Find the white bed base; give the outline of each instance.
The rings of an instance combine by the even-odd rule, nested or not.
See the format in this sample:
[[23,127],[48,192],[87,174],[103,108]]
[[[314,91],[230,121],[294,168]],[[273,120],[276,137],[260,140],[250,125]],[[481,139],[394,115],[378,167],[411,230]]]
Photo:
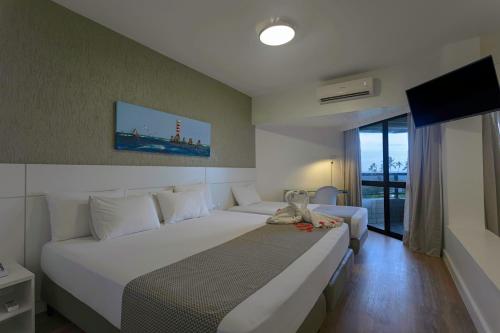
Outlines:
[[14,259],[36,274],[36,289],[37,311],[45,311],[45,306],[40,300],[40,289],[41,277],[40,258],[42,246],[50,240],[50,228],[48,210],[45,197],[46,193],[78,191],[102,191],[115,189],[134,190],[160,188],[186,184],[207,183],[211,190],[214,203],[219,209],[225,209],[235,205],[230,186],[237,183],[256,183],[255,168],[174,167],[162,166],[117,166],[95,165],[51,165],[29,164],[0,164],[0,260]]

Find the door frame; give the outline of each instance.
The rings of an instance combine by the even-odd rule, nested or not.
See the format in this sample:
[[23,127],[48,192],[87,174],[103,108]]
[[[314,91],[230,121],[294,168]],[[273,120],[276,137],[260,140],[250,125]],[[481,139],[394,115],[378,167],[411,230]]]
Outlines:
[[390,231],[390,188],[406,188],[406,182],[402,182],[390,181],[389,172],[389,121],[400,118],[406,117],[410,114],[403,114],[362,126],[359,128],[360,132],[363,128],[375,125],[382,124],[383,152],[383,181],[361,180],[361,185],[379,187],[383,188],[384,194],[384,230],[368,225],[368,229],[394,238],[402,240],[403,235]]

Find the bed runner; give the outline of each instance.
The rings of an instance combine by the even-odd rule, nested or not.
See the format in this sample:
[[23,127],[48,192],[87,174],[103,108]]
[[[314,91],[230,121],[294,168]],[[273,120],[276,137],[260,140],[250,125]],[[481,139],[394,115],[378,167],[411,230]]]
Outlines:
[[125,288],[122,300],[121,332],[133,332],[183,332],[215,332],[223,318],[239,304],[265,285],[284,270],[326,234],[330,229],[315,229],[311,232],[300,231],[293,225],[265,225],[220,245],[199,253],[167,266],[141,276],[128,283]]

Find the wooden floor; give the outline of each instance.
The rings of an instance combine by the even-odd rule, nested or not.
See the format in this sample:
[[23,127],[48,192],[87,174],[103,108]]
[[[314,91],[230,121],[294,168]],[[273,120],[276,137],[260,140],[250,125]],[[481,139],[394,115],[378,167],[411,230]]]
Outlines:
[[329,314],[321,333],[357,332],[410,333],[448,332],[455,333],[476,331],[451,277],[442,259],[413,253],[403,246],[401,241],[372,232],[370,232],[368,239],[355,260],[353,275],[346,292],[333,313]]
[[[346,291],[334,312],[329,314],[321,333],[354,333],[358,332],[373,333],[429,333],[434,332],[445,333],[476,332],[471,320],[442,259],[416,254],[407,250],[400,241],[370,231],[368,239],[355,260],[354,273]],[[37,316],[37,333],[76,333],[81,332],[59,316],[49,317],[44,314]]]

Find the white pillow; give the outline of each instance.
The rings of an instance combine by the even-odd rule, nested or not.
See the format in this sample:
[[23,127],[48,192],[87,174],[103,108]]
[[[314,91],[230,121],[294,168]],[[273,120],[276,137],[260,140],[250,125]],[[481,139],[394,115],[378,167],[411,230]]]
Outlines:
[[164,218],[157,198],[157,193],[162,191],[169,192],[173,193],[173,189],[169,189],[165,188],[166,189],[152,188],[148,188],[144,189],[130,189],[126,191],[126,196],[135,196],[140,195],[149,194],[152,196],[155,207],[156,212],[158,216],[160,222],[164,222]]
[[147,230],[155,229],[160,227],[160,223],[155,209],[153,199],[149,194],[141,196],[133,196],[121,198],[107,198],[92,196],[90,199],[90,208],[93,228],[98,239],[102,240],[114,238]]
[[47,194],[47,200],[50,217],[51,233],[52,241],[61,241],[76,238],[89,236],[91,234],[90,223],[89,197],[92,195],[98,195],[104,197],[124,197],[124,190],[113,190],[115,191],[91,192],[70,192]]
[[253,184],[247,184],[249,185],[244,185],[232,186],[232,191],[235,198],[239,206],[244,206],[252,204],[261,202],[262,201],[255,188]]
[[207,184],[203,184],[185,185],[178,185],[174,187],[174,191],[177,192],[197,191],[201,191],[202,192],[208,209],[211,210],[215,208],[215,206],[212,201],[212,198],[210,190]]
[[188,191],[184,192],[179,192],[175,193],[167,192],[160,192],[156,194],[166,223],[175,223],[187,219],[195,218],[209,215],[210,214],[205,202],[204,194],[200,191]]

